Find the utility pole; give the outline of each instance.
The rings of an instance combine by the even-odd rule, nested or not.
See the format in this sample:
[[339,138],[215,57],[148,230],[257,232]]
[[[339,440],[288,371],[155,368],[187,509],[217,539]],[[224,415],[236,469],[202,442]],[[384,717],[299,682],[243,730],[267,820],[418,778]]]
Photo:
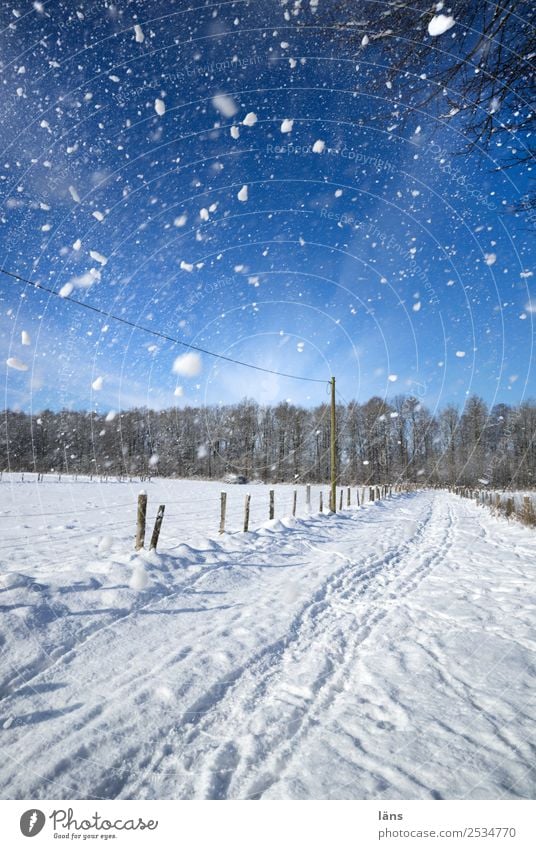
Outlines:
[[336,512],[336,492],[337,476],[336,459],[337,455],[336,448],[336,406],[335,383],[335,377],[332,377],[330,382],[331,386],[331,414],[330,437],[330,444],[331,460],[330,464],[331,476],[330,503],[330,512]]

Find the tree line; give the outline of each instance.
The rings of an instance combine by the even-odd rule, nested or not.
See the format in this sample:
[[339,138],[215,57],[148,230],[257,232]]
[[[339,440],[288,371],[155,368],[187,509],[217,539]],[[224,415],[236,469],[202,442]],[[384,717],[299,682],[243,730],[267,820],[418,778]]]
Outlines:
[[[107,475],[150,475],[222,479],[233,473],[264,482],[329,481],[330,415],[327,403],[310,409],[285,403],[264,407],[247,398],[235,405],[187,408],[156,411],[143,408],[104,415],[95,412],[46,410],[37,415],[6,410],[0,432],[0,464],[5,470]],[[337,451],[340,483],[392,483],[398,480],[435,484],[488,485],[495,487],[531,487],[536,476],[536,402],[527,401],[517,406],[498,404],[490,409],[480,397],[470,397],[462,410],[450,404],[434,414],[415,397],[399,395],[389,402],[375,396],[365,403],[351,402],[337,407]]]

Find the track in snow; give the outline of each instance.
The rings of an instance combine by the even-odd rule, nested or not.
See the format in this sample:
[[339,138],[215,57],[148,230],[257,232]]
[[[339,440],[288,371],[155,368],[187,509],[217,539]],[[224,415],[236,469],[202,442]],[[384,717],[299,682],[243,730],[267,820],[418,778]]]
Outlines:
[[[183,569],[165,591],[137,597],[135,608],[75,640],[45,668],[32,670],[26,684],[13,688],[2,700],[4,766],[0,773],[1,790],[6,798],[385,798],[526,797],[533,786],[529,680],[530,648],[529,556],[536,554],[536,537],[528,530],[511,526],[468,503],[443,493],[425,492],[326,517],[311,517],[289,529],[263,530],[248,536],[232,535],[208,549],[210,564]],[[155,573],[163,566],[173,575],[173,559],[153,557]]]

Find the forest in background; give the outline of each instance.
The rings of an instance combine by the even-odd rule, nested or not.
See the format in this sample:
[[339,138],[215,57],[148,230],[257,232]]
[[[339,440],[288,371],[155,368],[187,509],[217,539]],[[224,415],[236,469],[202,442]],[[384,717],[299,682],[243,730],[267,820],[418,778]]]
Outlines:
[[[285,403],[264,407],[246,398],[237,405],[175,408],[158,412],[143,408],[105,415],[78,411],[44,411],[36,415],[6,410],[0,432],[0,466],[7,470],[87,474],[172,476],[220,479],[233,472],[262,482],[329,481],[329,406],[325,404],[309,409]],[[536,473],[536,402],[528,401],[516,407],[500,404],[490,409],[480,397],[469,398],[462,412],[450,404],[434,414],[415,397],[398,396],[389,403],[375,396],[365,403],[351,402],[337,407],[337,442],[339,481],[343,484],[362,483],[392,483],[398,480],[435,484],[489,485],[495,487],[532,487]]]

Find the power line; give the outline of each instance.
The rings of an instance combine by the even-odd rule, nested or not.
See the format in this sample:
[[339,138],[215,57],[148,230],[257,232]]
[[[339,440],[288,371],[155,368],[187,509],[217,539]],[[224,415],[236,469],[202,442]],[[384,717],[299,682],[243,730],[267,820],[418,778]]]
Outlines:
[[326,384],[329,381],[285,373],[259,366],[216,353],[168,335],[159,331],[145,327],[129,320],[115,315],[100,308],[69,297],[65,298],[53,289],[39,283],[32,281],[4,268],[0,267],[0,273],[5,275],[25,284],[59,298],[64,302],[70,303],[103,316],[108,320],[114,320],[132,328],[139,330],[167,341],[218,359],[258,371],[296,380]]

